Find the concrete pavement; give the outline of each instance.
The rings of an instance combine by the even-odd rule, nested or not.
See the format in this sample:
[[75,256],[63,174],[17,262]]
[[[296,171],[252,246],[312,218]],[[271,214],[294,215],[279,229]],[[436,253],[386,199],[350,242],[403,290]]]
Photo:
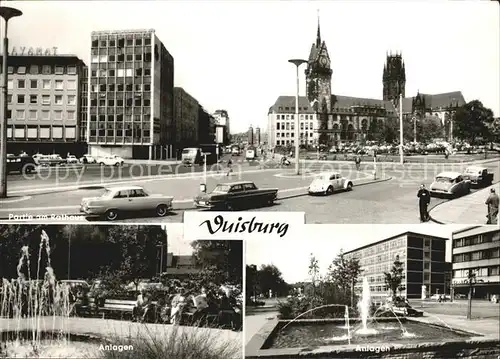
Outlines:
[[485,202],[490,193],[490,188],[495,188],[496,192],[500,194],[500,182],[488,187],[477,191],[466,196],[461,197],[452,201],[443,202],[433,208],[429,211],[432,221],[442,224],[475,224],[479,225],[486,224],[487,218],[487,209]]

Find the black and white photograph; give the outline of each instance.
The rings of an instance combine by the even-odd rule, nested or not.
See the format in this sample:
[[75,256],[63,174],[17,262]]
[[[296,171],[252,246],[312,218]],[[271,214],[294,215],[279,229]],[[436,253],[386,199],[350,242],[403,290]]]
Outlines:
[[9,221],[48,222],[111,221],[133,223],[183,222],[185,211],[249,211],[306,212],[306,224],[395,224],[493,224],[498,222],[500,139],[500,45],[498,1],[385,2],[339,1],[170,1],[39,1],[2,1],[0,19],[4,48],[1,58],[3,83],[0,129],[0,219]]
[[398,358],[497,358],[500,354],[499,328],[500,314],[500,268],[499,264],[500,230],[493,226],[437,225],[425,226],[415,225],[334,225],[308,226],[308,240],[297,234],[296,239],[246,242],[246,263],[245,358]]
[[0,358],[116,358],[229,359],[242,357],[243,241],[185,241],[181,224],[161,225],[52,225],[0,224]]

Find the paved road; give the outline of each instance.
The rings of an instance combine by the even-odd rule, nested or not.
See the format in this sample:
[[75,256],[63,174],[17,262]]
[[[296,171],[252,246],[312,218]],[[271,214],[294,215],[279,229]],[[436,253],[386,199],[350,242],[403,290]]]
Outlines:
[[[417,165],[408,165],[403,169],[397,165],[378,165],[377,167],[377,176],[393,177],[389,181],[355,187],[352,192],[340,193],[325,197],[311,197],[304,194],[313,176],[307,172],[302,176],[291,175],[289,170],[280,169],[259,171],[249,169],[245,172],[234,173],[229,180],[224,173],[214,174],[208,178],[208,189],[213,188],[217,182],[239,179],[251,180],[261,187],[271,187],[280,189],[280,197],[290,197],[279,201],[275,206],[253,209],[253,211],[305,211],[307,223],[419,223],[416,192],[422,182],[429,184],[437,173],[444,170],[464,170],[455,164]],[[27,193],[25,197],[14,198],[7,202],[0,203],[0,217],[5,218],[10,214],[22,215],[26,213],[35,214],[77,214],[81,198],[98,195],[103,189],[92,189],[88,188],[55,193],[53,189],[45,193],[34,195]],[[182,222],[184,210],[191,210],[193,197],[198,193],[199,186],[204,177],[200,174],[180,178],[159,176],[133,181],[133,183],[141,185],[151,192],[175,196],[174,211],[172,215],[160,219],[149,215],[131,218],[123,218],[123,222]],[[354,170],[351,163],[322,163],[304,163],[308,170],[314,172],[331,169],[338,170],[345,176],[361,181],[372,177],[373,164],[365,164],[360,172]],[[500,174],[496,162],[485,165],[499,178]],[[445,200],[439,199],[432,199],[431,207]]]
[[[435,315],[439,315],[446,314],[444,315],[466,316],[467,312],[468,300],[456,300],[453,302],[443,302],[443,303],[428,301],[423,302],[419,300],[415,301],[410,301],[411,304],[415,309],[422,310],[427,313]],[[500,319],[500,307],[498,304],[494,304],[485,300],[472,300],[472,318],[496,318]]]

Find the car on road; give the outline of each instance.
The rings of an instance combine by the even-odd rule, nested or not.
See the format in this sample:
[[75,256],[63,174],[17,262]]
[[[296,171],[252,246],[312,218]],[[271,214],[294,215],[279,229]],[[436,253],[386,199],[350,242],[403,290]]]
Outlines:
[[353,186],[353,182],[350,180],[344,177],[338,172],[323,172],[318,175],[312,182],[309,186],[308,191],[309,195],[321,194],[328,195],[333,193],[336,191],[348,191],[352,190]]
[[102,166],[106,166],[104,165],[111,166],[123,166],[124,164],[124,159],[118,156],[114,155],[110,156],[107,156],[98,158],[97,163]]
[[79,159],[81,163],[88,164],[97,163],[97,162],[96,158],[89,154],[85,154]]
[[36,170],[36,163],[33,158],[34,157],[28,156],[16,156],[12,154],[8,154],[6,159],[7,163],[7,167],[6,168],[7,174],[13,172],[19,172],[22,174],[29,174]]
[[396,302],[392,303],[392,301],[388,301],[383,304],[383,308],[394,313],[395,314],[401,316],[419,317],[423,316],[423,312],[415,309],[406,301],[402,300],[397,300]]
[[456,198],[470,193],[471,187],[471,181],[464,179],[461,173],[457,172],[442,172],[437,175],[434,181],[429,188],[432,197],[438,197],[442,196]]
[[58,166],[66,164],[66,160],[61,157],[60,155],[55,154],[49,155],[37,154],[33,156],[33,157],[37,165],[45,167],[54,166]]
[[272,205],[276,199],[278,190],[277,188],[258,188],[252,181],[239,181],[241,182],[226,183],[218,184],[211,193],[202,193],[194,198],[194,205],[198,208],[215,209],[231,211],[240,208],[245,208],[254,207],[265,205]]
[[150,194],[139,186],[123,186],[119,187],[108,187],[100,197],[84,198],[81,200],[80,212],[84,213],[89,216],[93,216],[104,217],[106,220],[111,221],[118,219],[121,213],[130,213],[154,210],[158,217],[164,217],[171,211],[172,207],[173,197],[159,194]]
[[435,294],[430,297],[431,300],[440,301],[447,301],[451,300],[451,299],[450,295],[436,294]]
[[493,181],[494,177],[494,173],[489,173],[487,168],[475,166],[471,166],[466,169],[463,175],[463,179],[471,181],[471,186],[478,187],[486,187],[491,185]]
[[66,162],[68,164],[78,164],[79,162],[78,158],[74,155],[69,155],[68,157],[67,155]]

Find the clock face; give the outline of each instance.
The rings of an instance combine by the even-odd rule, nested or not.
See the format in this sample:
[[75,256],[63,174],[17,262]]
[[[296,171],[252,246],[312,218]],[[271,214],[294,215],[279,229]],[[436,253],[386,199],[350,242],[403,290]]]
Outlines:
[[322,59],[321,57],[320,63],[324,66],[328,65],[327,64],[327,59],[323,57]]

